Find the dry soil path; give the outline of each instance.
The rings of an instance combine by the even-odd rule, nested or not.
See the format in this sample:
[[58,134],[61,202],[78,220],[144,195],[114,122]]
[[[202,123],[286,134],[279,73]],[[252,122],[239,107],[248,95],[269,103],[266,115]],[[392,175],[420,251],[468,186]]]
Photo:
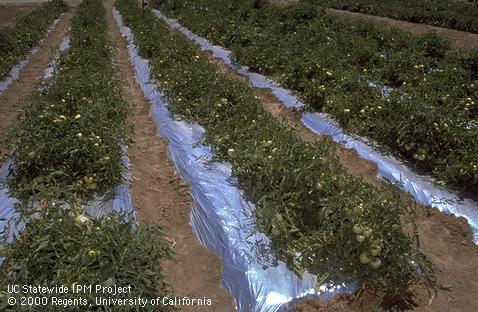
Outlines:
[[21,16],[26,15],[43,5],[43,3],[27,3],[29,4],[7,5],[0,5],[0,26],[13,26],[15,23],[17,18]]
[[158,137],[158,129],[150,115],[150,104],[144,97],[142,91],[135,78],[135,73],[128,57],[126,40],[122,36],[112,16],[113,0],[107,0],[105,4],[107,11],[108,28],[112,42],[116,52],[116,60],[125,99],[130,105],[129,121],[134,127],[132,138],[134,145],[129,149],[128,153],[131,163],[132,180],[131,187],[133,203],[141,221],[158,223],[162,225],[168,237],[175,242],[175,248],[176,255],[174,260],[167,260],[162,263],[166,274],[166,278],[170,281],[174,290],[178,295],[187,296],[191,298],[210,298],[213,305],[204,307],[184,306],[179,311],[199,311],[222,312],[233,311],[233,301],[228,292],[220,287],[222,276],[222,262],[215,254],[207,250],[196,241],[189,223],[190,217],[191,201],[188,185],[181,181],[176,174],[174,165],[169,160],[167,154],[167,142]]

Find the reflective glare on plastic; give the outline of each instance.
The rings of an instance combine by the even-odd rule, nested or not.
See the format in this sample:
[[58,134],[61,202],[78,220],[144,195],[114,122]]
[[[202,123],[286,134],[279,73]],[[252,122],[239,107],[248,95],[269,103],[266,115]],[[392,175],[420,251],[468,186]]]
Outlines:
[[[430,177],[417,174],[402,162],[391,156],[385,155],[373,147],[374,143],[362,138],[345,134],[342,128],[328,115],[316,112],[307,112],[302,115],[302,123],[313,132],[323,135],[329,135],[336,141],[349,148],[353,148],[362,157],[375,163],[378,168],[378,176],[399,185],[404,190],[411,194],[419,204],[433,206],[442,212],[466,218],[472,229],[474,242],[478,244],[478,203],[470,199],[462,198],[458,194],[435,185],[434,180]],[[254,87],[271,89],[273,94],[288,108],[300,108],[305,105],[289,90],[280,87],[274,82],[262,75],[249,71],[248,67],[235,64],[230,57],[230,51],[219,46],[213,45],[205,39],[196,35],[173,19],[168,18],[158,10],[153,10],[154,14],[166,22],[169,26],[178,30],[188,38],[196,43],[204,50],[212,52],[215,57],[220,59],[232,69],[245,76],[249,77],[250,82]],[[390,91],[369,81],[368,85],[373,88],[377,88],[381,91],[383,96],[387,96]]]
[[[0,169],[0,234],[4,230],[8,222],[15,222],[19,216],[18,212],[15,211],[14,206],[17,200],[9,196],[8,192],[8,188],[3,184],[8,174],[10,166],[11,160],[7,159]],[[12,236],[18,232],[10,232],[8,237],[8,241],[11,241]],[[24,226],[24,224],[19,224],[17,229],[21,230]]]
[[131,61],[135,67],[136,77],[146,97],[152,105],[152,115],[160,130],[160,136],[168,141],[168,154],[183,179],[189,182],[193,205],[190,218],[194,234],[203,245],[219,254],[223,261],[223,286],[233,295],[238,310],[246,312],[262,312],[283,311],[298,299],[308,295],[317,297],[319,290],[323,292],[322,298],[326,299],[337,293],[348,292],[353,289],[353,285],[327,289],[326,284],[319,288],[315,287],[316,277],[307,273],[301,279],[288,269],[284,263],[271,264],[271,253],[260,248],[259,243],[266,243],[270,240],[264,235],[253,231],[254,227],[252,216],[254,205],[246,200],[241,190],[234,186],[234,180],[231,174],[231,166],[227,163],[212,162],[212,153],[210,147],[199,143],[205,131],[200,125],[188,123],[171,116],[167,109],[168,102],[157,89],[156,84],[150,80],[150,71],[148,62],[139,56],[130,29],[123,25],[122,18],[115,8],[113,14],[123,34],[128,40],[128,50]]
[[[136,220],[132,204],[130,191],[128,186],[128,182],[130,178],[130,172],[124,173],[125,182],[117,187],[115,190],[95,199],[83,208],[93,218],[98,218],[108,213],[115,212],[121,215],[126,219],[131,220]],[[18,237],[19,233],[26,225],[23,221],[19,222],[20,213],[15,210],[15,205],[18,201],[9,195],[7,186],[4,184],[11,166],[14,165],[9,158],[0,169],[0,234],[7,230],[6,241],[9,243],[13,242]],[[129,166],[129,161],[127,157],[123,155],[122,159],[126,166]],[[0,265],[3,261],[4,257],[0,256]],[[132,229],[136,228],[137,224],[134,225]]]
[[[26,57],[26,58],[22,60],[16,65],[11,69],[8,75],[4,80],[0,82],[0,94],[2,94],[8,87],[12,82],[18,79],[21,71],[25,65],[29,63],[29,56]],[[59,21],[63,13],[58,20],[57,18],[48,29],[46,35],[48,35],[53,29]],[[33,48],[29,54],[32,55],[37,53],[39,44],[45,39],[42,39],[38,45],[37,47]]]
[[[5,183],[7,177],[11,166],[13,166],[11,159],[7,159],[0,169],[0,233],[5,229],[7,224],[11,225],[9,228],[10,232],[7,239],[10,243],[18,233],[25,225],[21,223],[15,226],[14,225],[19,215],[15,210],[14,206],[17,200],[9,196],[7,187]],[[69,38],[67,34],[63,39],[59,47],[55,50],[53,58],[48,67],[43,72],[43,78],[47,79],[51,78],[56,66],[60,53],[69,49]],[[59,20],[59,19],[54,22],[49,31],[54,27]],[[36,47],[31,53],[36,53],[37,49]],[[29,62],[24,59],[25,64]],[[18,72],[17,75],[15,79],[18,79]]]
[[69,47],[70,41],[69,35],[66,35],[60,44],[59,48],[55,51],[54,56],[48,67],[43,72],[43,79],[47,79],[51,78],[54,74],[55,69],[57,65],[59,58],[62,52],[66,51]]
[[[128,218],[136,219],[132,205],[131,196],[128,184],[129,182],[130,172],[124,173],[125,182],[120,185],[114,190],[99,197],[84,206],[84,210],[93,218],[98,218],[106,214],[114,212],[124,215]],[[18,234],[24,227],[24,223],[14,224],[18,221],[19,214],[15,209],[15,204],[17,200],[9,195],[7,186],[5,184],[5,180],[12,165],[11,160],[7,160],[0,169],[0,233],[8,226],[9,233],[7,237],[8,242],[14,241]],[[123,161],[127,167],[129,163],[128,158],[123,155]]]

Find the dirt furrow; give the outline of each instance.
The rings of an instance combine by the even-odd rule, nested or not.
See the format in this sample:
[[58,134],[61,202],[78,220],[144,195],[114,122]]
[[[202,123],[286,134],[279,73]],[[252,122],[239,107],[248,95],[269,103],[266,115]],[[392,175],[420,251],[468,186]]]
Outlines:
[[27,15],[37,8],[41,7],[44,3],[26,3],[24,4],[0,5],[0,26],[14,26],[18,17]]
[[113,1],[109,0],[104,3],[107,10],[108,27],[111,39],[116,52],[116,60],[125,99],[130,105],[129,122],[135,127],[132,137],[134,144],[128,151],[131,163],[132,180],[131,187],[133,203],[141,221],[153,222],[161,224],[169,238],[174,242],[176,255],[174,260],[166,260],[162,263],[168,280],[170,281],[176,294],[193,298],[210,298],[213,306],[187,306],[179,307],[181,311],[201,311],[222,312],[233,311],[233,302],[228,292],[220,287],[222,276],[222,262],[215,254],[207,250],[196,241],[189,223],[191,204],[188,185],[181,181],[175,173],[175,168],[168,158],[167,153],[167,143],[157,136],[158,129],[150,115],[150,104],[144,97],[141,89],[135,79],[135,72],[129,60],[126,41],[122,36],[112,16]]
[[[48,66],[53,57],[54,52],[58,47],[66,34],[70,25],[71,21],[77,10],[77,1],[73,2],[69,2],[69,7],[47,37],[41,42],[36,53],[29,56],[29,62],[23,68],[18,79],[10,84],[6,90],[0,96],[0,136],[4,133],[6,129],[13,125],[22,109],[30,102],[32,96],[39,88],[43,81],[43,72]],[[2,160],[7,152],[0,148],[0,160]]]

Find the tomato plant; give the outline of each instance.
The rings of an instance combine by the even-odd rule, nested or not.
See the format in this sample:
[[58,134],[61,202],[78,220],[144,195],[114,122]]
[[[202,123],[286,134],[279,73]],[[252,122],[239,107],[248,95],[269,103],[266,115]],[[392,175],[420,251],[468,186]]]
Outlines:
[[[388,290],[404,294],[409,284],[419,277],[433,283],[433,274],[429,263],[414,245],[412,237],[404,232],[399,216],[413,216],[413,209],[403,202],[399,190],[390,185],[379,191],[359,178],[351,175],[340,165],[335,155],[336,145],[327,140],[316,143],[307,143],[301,140],[292,129],[283,126],[263,109],[252,88],[245,82],[232,79],[219,72],[200,49],[180,34],[172,31],[161,21],[150,13],[143,15],[132,0],[118,0],[116,4],[122,15],[125,23],[133,32],[135,41],[143,57],[148,57],[153,77],[168,99],[170,112],[191,122],[197,122],[207,130],[203,140],[213,148],[215,160],[230,162],[238,185],[256,205],[254,216],[257,230],[266,234],[271,240],[271,246],[277,259],[285,261],[290,268],[300,275],[306,270],[320,276],[326,276],[325,281],[339,284],[358,280],[361,286],[379,285]],[[415,274],[418,265],[423,273]],[[417,265],[409,264],[412,258]]]
[[30,52],[46,34],[48,29],[57,18],[66,10],[67,6],[65,2],[61,0],[51,0],[40,8],[35,10],[29,14],[18,18],[14,27],[0,27],[0,80],[4,79],[10,71],[13,66],[15,65]]
[[[115,68],[112,62],[113,51],[109,43],[104,7],[101,0],[83,0],[72,22],[70,34],[71,47],[61,54],[55,73],[45,88],[37,93],[19,122],[8,134],[6,141],[13,150],[12,156],[13,166],[7,180],[11,194],[19,199],[16,210],[21,215],[15,224],[11,222],[10,226],[26,224],[14,242],[8,243],[9,226],[3,230],[0,238],[2,262],[0,276],[0,291],[5,295],[8,284],[49,286],[62,285],[69,287],[68,296],[54,295],[66,299],[88,299],[93,305],[87,307],[79,306],[74,309],[101,311],[171,311],[169,307],[148,305],[144,307],[134,304],[121,307],[110,305],[95,305],[95,292],[90,293],[72,294],[73,285],[132,286],[130,292],[120,297],[133,300],[138,297],[150,299],[172,295],[171,288],[165,280],[159,260],[171,255],[171,249],[164,239],[162,230],[156,226],[138,225],[135,219],[130,215],[110,214],[97,219],[91,219],[82,208],[91,200],[113,190],[121,182],[125,168],[121,159],[123,153],[122,148],[128,144],[130,129],[126,122],[127,103],[123,101],[120,86],[115,76]],[[58,305],[30,305],[30,311],[58,311]],[[4,299],[0,304],[1,311],[18,311],[18,305],[9,306]]]
[[[385,28],[367,21],[339,17],[322,11],[312,4],[300,3],[284,7],[264,5],[259,8],[252,8],[247,1],[214,1],[164,0],[155,4],[166,13],[178,19],[193,31],[232,50],[233,56],[238,63],[269,76],[294,91],[308,106],[332,115],[348,133],[367,137],[387,147],[422,171],[432,174],[441,181],[463,191],[478,192],[478,163],[471,159],[478,159],[476,116],[476,109],[478,101],[478,84],[476,72],[476,52],[463,52],[452,49],[449,42],[434,33],[416,36],[397,30]],[[391,88],[391,95],[385,98],[378,88],[367,87],[369,80],[379,85]]]
[[[103,16],[99,13],[90,17],[80,13],[71,27],[71,44],[69,50],[60,56],[55,74],[48,86],[33,97],[32,105],[22,116],[19,123],[7,133],[6,141],[13,151],[12,156],[15,163],[7,179],[12,194],[21,199],[50,197],[69,201],[76,200],[82,202],[113,188],[122,182],[123,165],[121,161],[122,147],[128,144],[129,127],[125,121],[127,105],[122,99],[119,84],[114,78],[114,68],[111,62],[112,51],[109,44]],[[85,6],[85,11],[92,4],[88,2]]]
[[323,6],[363,13],[405,20],[416,23],[424,23],[436,26],[446,27],[465,31],[478,32],[478,7],[473,0],[456,2],[448,0],[436,0],[432,2],[425,0],[387,0],[383,1],[371,0],[305,0],[308,2]]
[[[158,226],[149,226],[142,224],[138,227],[134,220],[125,221],[125,217],[116,214],[106,215],[98,219],[88,219],[88,222],[81,223],[70,210],[60,209],[52,202],[43,205],[41,213],[33,220],[26,218],[27,224],[14,244],[2,246],[1,256],[5,258],[1,265],[0,280],[0,289],[6,293],[8,285],[39,285],[43,287],[68,286],[68,294],[52,293],[41,295],[41,297],[50,299],[47,304],[30,306],[28,311],[58,311],[58,306],[51,301],[53,296],[62,300],[81,300],[75,309],[81,311],[173,311],[171,307],[147,305],[143,307],[134,304],[122,306],[108,305],[95,305],[95,299],[98,295],[95,291],[74,293],[74,285],[99,285],[107,287],[127,287],[131,284],[131,292],[124,294],[118,294],[114,297],[132,301],[138,297],[152,299],[161,296],[172,296],[171,287],[165,280],[159,261],[171,255],[171,249],[164,239],[164,234]],[[1,311],[19,311],[18,305],[9,305],[6,300],[1,300],[0,305]],[[23,294],[9,294],[20,302]],[[83,300],[88,300],[88,304],[82,304]]]

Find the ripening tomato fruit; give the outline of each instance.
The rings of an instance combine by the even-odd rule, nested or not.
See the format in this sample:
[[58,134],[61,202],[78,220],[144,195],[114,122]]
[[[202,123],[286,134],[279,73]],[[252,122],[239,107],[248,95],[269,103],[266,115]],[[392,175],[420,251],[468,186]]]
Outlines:
[[373,256],[377,256],[379,255],[381,251],[381,247],[374,247],[376,248],[372,248],[370,251],[371,255]]
[[370,263],[371,260],[367,252],[362,252],[360,255],[359,259],[362,264],[366,264]]
[[364,236],[367,238],[371,237],[372,233],[373,233],[372,229],[368,228],[366,228],[365,230],[364,228],[363,235]]
[[369,263],[372,268],[376,269],[380,267],[381,265],[381,260],[378,258],[375,258],[371,259],[370,263]]
[[357,234],[361,234],[363,230],[362,228],[359,224],[355,224],[353,227],[353,232]]

